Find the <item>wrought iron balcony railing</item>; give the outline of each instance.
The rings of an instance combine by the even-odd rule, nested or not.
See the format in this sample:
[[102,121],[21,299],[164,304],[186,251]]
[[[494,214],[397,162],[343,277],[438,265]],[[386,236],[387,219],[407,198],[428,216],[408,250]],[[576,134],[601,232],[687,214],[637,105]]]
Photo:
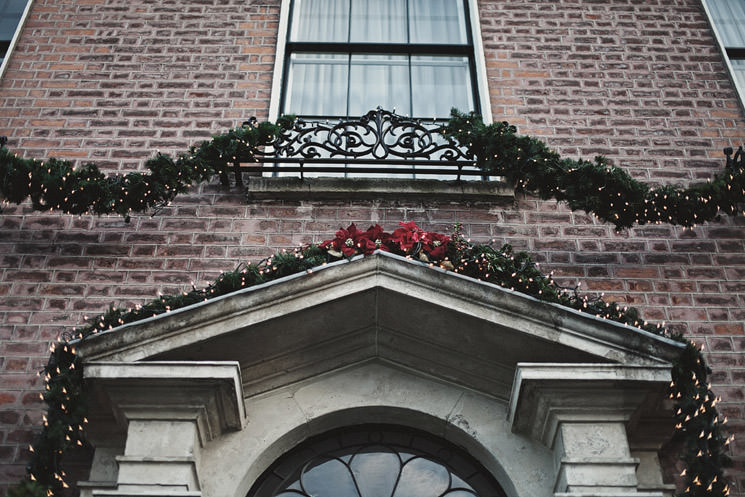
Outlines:
[[[268,175],[328,176],[405,175],[419,177],[435,175],[439,178],[459,179],[463,176],[482,177],[484,172],[474,167],[474,158],[454,141],[439,134],[441,123],[434,121],[426,123],[377,108],[358,118],[331,122],[309,121],[298,119],[293,129],[282,132],[271,146],[255,154],[258,163],[262,163],[261,174]],[[256,171],[256,167],[244,166],[244,170]]]

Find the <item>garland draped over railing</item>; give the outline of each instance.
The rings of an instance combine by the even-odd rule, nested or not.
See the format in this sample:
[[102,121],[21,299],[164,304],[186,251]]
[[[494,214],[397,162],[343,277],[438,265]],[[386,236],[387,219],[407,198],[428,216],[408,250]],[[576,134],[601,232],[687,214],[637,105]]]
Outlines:
[[[477,114],[463,114],[453,109],[450,121],[440,130],[444,138],[454,140],[474,158],[475,165],[487,175],[502,176],[519,191],[535,194],[543,198],[566,202],[572,210],[583,210],[620,229],[648,223],[667,223],[691,227],[706,221],[716,220],[721,213],[735,215],[745,199],[745,173],[742,147],[731,157],[732,149],[724,150],[727,157],[725,169],[708,182],[681,188],[672,186],[652,187],[631,177],[625,170],[610,164],[604,157],[597,157],[592,161],[563,158],[538,139],[518,135],[515,127],[503,122],[486,125]],[[88,163],[75,170],[69,161],[50,159],[42,161],[17,157],[0,142],[0,198],[18,204],[30,198],[35,210],[56,210],[73,214],[93,213],[98,214],[117,213],[129,219],[130,214],[161,207],[194,184],[218,176],[223,185],[229,186],[229,172],[234,172],[237,185],[242,185],[240,163],[255,163],[263,153],[259,153],[262,147],[270,146],[295,126],[294,116],[284,116],[275,124],[250,122],[205,141],[174,158],[160,153],[145,162],[146,173],[135,172],[124,175],[104,175],[95,164]]]
[[[330,262],[383,250],[415,259],[428,264],[532,296],[543,301],[556,303],[599,317],[637,327],[656,334],[685,342],[683,337],[671,334],[664,326],[651,324],[642,320],[634,309],[579,294],[576,289],[563,289],[548,275],[544,275],[525,252],[514,252],[509,245],[500,247],[472,243],[462,237],[457,226],[453,236],[421,230],[414,222],[408,222],[389,234],[376,224],[365,231],[359,230],[354,224],[337,232],[335,238],[318,244],[281,252],[257,264],[243,264],[224,274],[204,289],[195,288],[178,295],[164,296],[132,309],[111,309],[54,346],[48,364],[43,371],[46,390],[43,396],[48,408],[40,438],[33,446],[28,478],[10,491],[10,497],[63,495],[67,486],[62,461],[65,452],[74,447],[85,445],[86,404],[82,384],[82,362],[75,350],[77,341],[104,331],[289,275],[306,272]],[[723,497],[729,494],[729,487],[722,469],[731,463],[725,451],[731,439],[722,434],[721,426],[726,420],[720,418],[716,406],[719,400],[710,389],[707,378],[710,371],[704,362],[700,349],[689,343],[673,367],[669,394],[675,405],[676,435],[684,441],[685,480],[687,487],[680,495],[687,497]]]

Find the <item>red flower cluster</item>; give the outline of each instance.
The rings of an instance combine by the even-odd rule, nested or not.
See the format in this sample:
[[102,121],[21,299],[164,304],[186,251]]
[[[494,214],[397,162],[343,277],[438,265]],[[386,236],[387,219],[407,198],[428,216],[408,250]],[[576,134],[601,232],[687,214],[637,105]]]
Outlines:
[[320,247],[324,248],[332,255],[338,257],[351,257],[358,254],[368,255],[377,250],[382,250],[405,255],[418,255],[420,259],[431,261],[441,260],[445,258],[451,237],[438,233],[424,231],[413,222],[401,222],[399,227],[391,233],[387,233],[377,224],[364,231],[360,231],[353,222],[348,228],[337,231],[335,238],[321,243]]

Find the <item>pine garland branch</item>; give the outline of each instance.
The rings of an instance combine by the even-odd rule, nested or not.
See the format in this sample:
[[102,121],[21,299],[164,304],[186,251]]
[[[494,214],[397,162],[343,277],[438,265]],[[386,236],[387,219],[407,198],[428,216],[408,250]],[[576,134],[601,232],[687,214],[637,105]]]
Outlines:
[[229,186],[230,165],[242,162],[254,162],[257,148],[270,144],[283,129],[289,129],[293,124],[294,116],[285,116],[275,124],[264,122],[259,124],[247,123],[202,143],[175,158],[160,153],[145,162],[146,173],[135,172],[124,175],[104,175],[94,163],[87,163],[75,169],[71,162],[53,158],[43,161],[18,157],[6,148],[6,141],[0,141],[0,197],[7,202],[19,204],[30,197],[33,209],[40,211],[59,211],[69,214],[120,214],[128,220],[131,213],[140,213],[167,205],[177,195],[186,191],[192,184],[208,180],[217,175],[224,186]]
[[[518,135],[515,127],[504,122],[487,125],[475,113],[463,114],[454,109],[450,121],[440,131],[447,137],[453,138],[476,157],[476,165],[487,174],[502,176],[520,192],[529,192],[543,198],[566,202],[572,210],[582,210],[614,225],[618,230],[648,223],[666,223],[691,227],[706,221],[717,220],[721,213],[735,216],[745,200],[745,171],[742,150],[738,151],[733,160],[728,158],[725,170],[709,182],[682,188],[672,186],[652,187],[631,177],[628,173],[599,156],[592,161],[562,158],[539,139]],[[276,124],[252,122],[216,136],[174,159],[167,154],[158,154],[144,163],[149,173],[106,176],[91,162],[75,170],[69,161],[50,159],[44,162],[16,157],[0,142],[0,198],[19,204],[30,197],[35,210],[57,210],[72,214],[91,213],[128,215],[164,206],[194,183],[205,181],[217,175],[223,185],[229,186],[229,172],[235,173],[236,184],[242,185],[239,163],[254,162],[257,149],[271,143],[281,131],[291,129],[294,123],[294,116],[283,116]]]
[[[179,295],[161,296],[147,304],[130,309],[112,308],[54,346],[48,363],[43,372],[45,383],[44,399],[48,406],[41,435],[33,446],[27,477],[9,492],[9,497],[63,496],[68,486],[62,466],[64,454],[73,447],[86,445],[85,431],[87,407],[82,382],[82,361],[74,348],[76,341],[134,322],[297,273],[308,272],[327,263],[379,250],[386,250],[479,280],[484,281],[549,302],[555,303],[598,317],[629,325],[682,342],[688,342],[682,336],[670,333],[664,326],[643,321],[636,310],[582,295],[577,288],[567,289],[558,285],[549,273],[544,275],[526,252],[514,252],[508,244],[498,248],[488,244],[475,244],[463,238],[457,225],[452,237],[422,230],[413,223],[401,223],[401,228],[387,234],[377,225],[363,232],[352,226],[338,231],[334,239],[289,251],[281,251],[257,264],[240,264],[203,289],[194,288]],[[676,436],[685,441],[684,453],[686,488],[680,497],[726,497],[730,490],[722,470],[732,463],[726,453],[732,438],[725,435],[721,426],[727,421],[720,416],[715,405],[721,400],[714,395],[707,379],[709,372],[699,348],[689,342],[685,350],[673,365],[669,395],[675,404]]]
[[[538,139],[518,134],[516,127],[504,122],[486,125],[476,113],[464,114],[453,109],[450,121],[442,129],[442,134],[454,139],[476,157],[476,166],[490,175],[502,176],[519,191],[528,192],[541,198],[566,202],[572,210],[582,210],[614,225],[617,230],[650,223],[666,223],[691,227],[706,221],[718,220],[720,214],[736,215],[745,200],[745,171],[741,148],[733,160],[728,158],[725,170],[709,182],[684,188],[665,186],[653,188],[633,178],[624,170],[609,163],[606,158],[599,156],[592,161],[563,158]],[[726,149],[724,153],[731,154],[732,149]]]

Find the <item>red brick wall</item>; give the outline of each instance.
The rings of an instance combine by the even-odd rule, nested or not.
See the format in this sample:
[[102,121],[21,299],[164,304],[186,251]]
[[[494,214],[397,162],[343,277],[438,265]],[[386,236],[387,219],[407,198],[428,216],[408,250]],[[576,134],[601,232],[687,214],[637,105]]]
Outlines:
[[[687,230],[665,225],[641,227],[620,233],[582,213],[572,213],[554,203],[519,196],[513,205],[367,201],[319,202],[246,202],[242,193],[204,184],[155,217],[135,216],[129,225],[116,217],[78,217],[34,213],[26,206],[6,206],[0,216],[0,486],[22,477],[27,445],[40,422],[39,381],[35,373],[45,361],[50,341],[111,305],[126,306],[207,282],[241,260],[256,260],[276,249],[325,239],[341,225],[379,223],[391,230],[399,220],[415,220],[426,228],[447,231],[456,222],[463,222],[467,235],[479,240],[495,239],[529,251],[565,283],[581,282],[585,288],[640,307],[646,319],[664,321],[707,345],[716,389],[724,398],[722,405],[736,436],[745,430],[745,224],[742,217]],[[156,149],[174,152],[252,116],[267,117],[280,1],[186,0],[172,3],[135,0],[37,1],[6,73],[0,82],[0,135],[9,135],[11,148],[24,156],[92,159],[110,170],[133,170]],[[711,176],[723,166],[722,147],[741,143],[745,137],[745,120],[697,0],[598,1],[594,0],[519,0],[510,2],[481,2],[480,13],[493,115],[517,124],[521,131],[540,135],[558,151],[573,157],[605,154],[637,177],[659,183],[682,183]],[[739,493],[745,489],[745,442],[736,441],[733,449],[738,463],[732,473]]]

